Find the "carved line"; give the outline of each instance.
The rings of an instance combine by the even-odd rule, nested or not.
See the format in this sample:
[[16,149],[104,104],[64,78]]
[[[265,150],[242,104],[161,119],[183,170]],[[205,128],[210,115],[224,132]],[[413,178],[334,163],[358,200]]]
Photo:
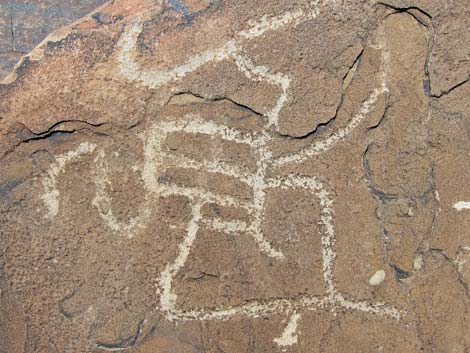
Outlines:
[[97,209],[100,216],[108,227],[114,232],[120,235],[124,235],[129,238],[133,238],[135,234],[145,227],[150,220],[151,212],[151,201],[147,195],[145,196],[145,200],[139,208],[138,215],[139,216],[131,218],[127,225],[119,221],[114,215],[112,209],[112,200],[107,191],[107,187],[111,184],[106,171],[105,155],[104,150],[100,150],[95,159],[96,167],[96,174],[94,179],[96,188],[96,193],[91,205]]
[[[210,122],[187,117],[180,122],[161,122],[143,135],[145,160],[142,175],[146,190],[151,194],[157,194],[161,196],[182,195],[192,200],[192,217],[188,224],[186,237],[179,247],[179,253],[174,262],[168,264],[157,280],[161,308],[170,320],[192,320],[225,319],[242,314],[254,317],[271,313],[290,312],[303,308],[309,310],[323,309],[332,311],[343,308],[399,318],[402,312],[382,302],[370,304],[364,301],[350,301],[335,289],[333,268],[336,255],[334,251],[335,238],[334,234],[332,201],[324,187],[317,179],[290,175],[280,178],[266,180],[266,169],[271,166],[280,166],[290,163],[300,163],[310,157],[327,151],[356,128],[375,107],[379,97],[388,91],[386,84],[388,53],[383,49],[382,63],[384,67],[381,86],[375,90],[345,127],[300,151],[274,160],[266,144],[274,138],[266,132],[257,135],[247,134]],[[267,255],[281,260],[285,257],[280,251],[273,249],[262,233],[261,229],[262,213],[265,201],[265,191],[268,187],[282,189],[303,188],[311,191],[319,198],[322,211],[320,220],[324,227],[322,242],[323,277],[327,288],[326,296],[318,297],[307,295],[296,298],[258,300],[234,307],[211,310],[199,309],[183,311],[176,308],[176,296],[172,288],[173,280],[186,261],[201,224],[226,232],[248,232],[252,235],[260,248]],[[138,81],[147,86],[154,88],[182,79],[187,73],[195,71],[206,63],[232,59],[243,74],[254,81],[264,81],[281,88],[281,95],[268,115],[268,126],[277,126],[279,114],[288,99],[288,91],[291,80],[287,75],[280,73],[271,73],[269,68],[255,65],[250,59],[241,54],[243,48],[238,40],[230,40],[221,48],[195,55],[184,64],[168,70],[158,70],[142,71],[134,59],[137,38],[143,29],[142,22],[130,24],[119,42],[119,61],[121,72],[131,81]],[[209,162],[200,162],[180,156],[171,156],[163,151],[161,144],[167,134],[178,131],[206,134],[249,145],[258,151],[257,173],[248,176],[234,166]],[[169,158],[180,167],[189,166],[240,178],[253,189],[254,199],[253,203],[241,201],[229,196],[221,196],[202,189],[163,184],[158,180],[156,167],[163,165],[163,158]],[[271,18],[264,16],[246,30],[236,35],[249,40],[264,35],[267,31],[279,29],[292,23],[296,25],[304,20],[315,18],[319,15],[318,0],[309,12],[299,10]],[[244,208],[253,215],[253,223],[231,222],[215,219],[209,221],[202,218],[201,207],[206,201]],[[93,200],[102,217],[112,224],[117,222],[109,211],[100,210],[100,203],[110,208],[110,200],[103,196],[108,182],[105,176],[98,174],[97,188],[98,196]],[[58,175],[51,171],[49,181],[44,182],[46,194],[51,190]],[[136,221],[129,226],[114,225],[115,230],[129,230],[136,227]]]
[[[145,161],[142,176],[147,190],[162,195],[176,194],[185,196],[191,199],[198,198],[206,203],[215,202],[223,205],[241,207],[253,214],[254,220],[248,226],[247,231],[253,236],[261,251],[270,256],[281,260],[285,256],[278,250],[274,249],[264,237],[261,230],[262,210],[265,199],[265,175],[268,162],[271,158],[271,153],[266,149],[266,145],[269,140],[268,135],[262,134],[257,135],[251,134],[242,134],[238,131],[210,121],[205,121],[193,115],[189,115],[177,122],[161,122],[153,126],[144,137],[144,149]],[[211,137],[217,137],[230,141],[246,144],[257,149],[258,156],[256,173],[251,175],[242,173],[229,165],[214,167],[214,163],[206,161],[200,162],[193,161],[188,164],[188,158],[175,155],[168,155],[163,149],[161,144],[169,133],[182,132],[197,134],[206,134]],[[159,182],[154,169],[158,166],[163,168],[163,162],[165,158],[170,158],[173,165],[184,169],[189,165],[195,165],[207,170],[238,178],[243,181],[253,189],[254,201],[250,202],[233,198],[226,195],[220,196],[198,188],[181,187],[174,185],[165,185]]]
[[173,264],[168,264],[157,280],[160,299],[160,308],[169,320],[185,321],[196,320],[207,320],[211,319],[226,320],[233,316],[242,314],[255,317],[272,313],[287,312],[300,309],[314,310],[323,309],[334,311],[341,307],[346,309],[355,310],[387,316],[399,319],[401,315],[400,310],[381,302],[370,304],[364,301],[350,301],[337,291],[334,285],[334,279],[333,268],[336,255],[333,249],[335,242],[332,215],[332,201],[323,184],[315,178],[289,175],[285,177],[268,180],[268,187],[287,190],[300,188],[310,190],[319,198],[322,210],[320,220],[325,229],[322,239],[322,248],[323,270],[324,279],[327,286],[327,295],[323,297],[317,297],[308,295],[295,298],[276,299],[255,301],[245,304],[228,308],[218,308],[211,310],[199,309],[184,311],[176,308],[177,297],[172,288],[172,283],[179,271],[185,264],[192,245],[195,241],[201,220],[200,209],[204,201],[195,201],[193,205],[193,216],[189,222],[187,236],[180,247],[180,253]]
[[291,316],[286,327],[285,328],[280,337],[275,338],[273,341],[275,343],[279,346],[282,347],[293,346],[291,345],[296,344],[298,339],[297,330],[298,323],[301,318],[301,315],[295,312]]
[[319,16],[318,1],[310,1],[306,9],[298,9],[294,11],[289,11],[281,15],[272,17],[264,16],[250,23],[250,28],[238,32],[235,36],[241,39],[235,40],[228,40],[224,45],[217,49],[203,52],[192,57],[182,65],[169,69],[142,70],[135,58],[137,41],[140,34],[143,30],[143,18],[139,18],[128,26],[117,44],[120,49],[118,59],[121,73],[130,81],[137,81],[150,88],[158,88],[164,85],[181,79],[189,73],[193,72],[210,62],[217,62],[233,59],[237,67],[245,76],[252,80],[263,81],[280,87],[282,92],[274,107],[267,113],[269,126],[273,125],[277,127],[280,112],[288,99],[288,91],[291,79],[287,75],[280,73],[271,73],[269,68],[262,66],[257,66],[246,56],[241,54],[243,50],[242,43],[264,35],[267,31],[275,31],[289,25],[296,26],[304,21],[314,19]]
[[41,197],[48,211],[46,218],[54,218],[59,213],[59,199],[60,193],[57,187],[57,178],[64,172],[66,165],[77,160],[82,156],[93,152],[96,147],[95,143],[83,142],[76,149],[56,157],[55,163],[50,168],[46,177],[42,181],[44,192]]

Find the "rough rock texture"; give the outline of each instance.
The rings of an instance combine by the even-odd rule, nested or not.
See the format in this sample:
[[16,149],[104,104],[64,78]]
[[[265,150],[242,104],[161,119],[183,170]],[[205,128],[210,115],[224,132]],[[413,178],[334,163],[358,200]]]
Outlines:
[[98,6],[104,4],[107,0],[2,0],[0,4],[0,79],[3,79],[12,69],[21,56],[29,52],[48,35],[51,31],[70,23],[87,14],[93,10]]
[[306,352],[351,353],[468,353],[470,349],[470,171],[470,83],[470,38],[468,27],[470,4],[465,0],[390,0],[386,3],[366,0],[269,1],[149,0],[114,0],[76,23],[55,32],[23,59],[0,87],[0,353],[106,352],[159,353],[211,352],[216,353]]

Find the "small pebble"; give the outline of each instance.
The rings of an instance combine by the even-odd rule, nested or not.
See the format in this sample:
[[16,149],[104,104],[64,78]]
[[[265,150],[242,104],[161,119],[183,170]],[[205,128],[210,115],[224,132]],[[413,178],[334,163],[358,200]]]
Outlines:
[[369,284],[372,286],[377,286],[381,284],[385,279],[386,275],[384,270],[378,270],[369,280]]
[[421,255],[418,255],[414,260],[413,264],[413,268],[416,270],[418,270],[422,268],[423,264],[423,259]]

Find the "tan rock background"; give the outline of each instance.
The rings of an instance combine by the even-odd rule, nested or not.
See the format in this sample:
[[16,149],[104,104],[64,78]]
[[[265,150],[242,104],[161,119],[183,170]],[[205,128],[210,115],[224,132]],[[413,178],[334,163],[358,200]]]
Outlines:
[[470,174],[469,170],[470,128],[469,82],[470,38],[467,27],[470,4],[466,1],[411,0],[380,2],[360,0],[284,1],[115,0],[52,34],[23,58],[0,86],[0,353],[86,352],[198,352],[465,353],[470,350]]

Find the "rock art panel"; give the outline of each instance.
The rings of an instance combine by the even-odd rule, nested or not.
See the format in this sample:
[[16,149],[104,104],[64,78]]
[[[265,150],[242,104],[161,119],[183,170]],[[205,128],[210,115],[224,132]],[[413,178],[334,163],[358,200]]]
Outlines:
[[[8,294],[1,327],[7,327],[6,351],[41,352],[388,352],[465,352],[468,348],[468,247],[464,225],[469,206],[466,185],[450,181],[465,174],[461,150],[466,148],[465,83],[442,94],[433,92],[439,84],[433,59],[439,35],[434,3],[417,4],[330,1],[235,3],[220,1],[120,1],[112,2],[47,39],[23,59],[0,88],[1,160],[1,277]],[[13,306],[23,313],[19,319],[9,320]]]

